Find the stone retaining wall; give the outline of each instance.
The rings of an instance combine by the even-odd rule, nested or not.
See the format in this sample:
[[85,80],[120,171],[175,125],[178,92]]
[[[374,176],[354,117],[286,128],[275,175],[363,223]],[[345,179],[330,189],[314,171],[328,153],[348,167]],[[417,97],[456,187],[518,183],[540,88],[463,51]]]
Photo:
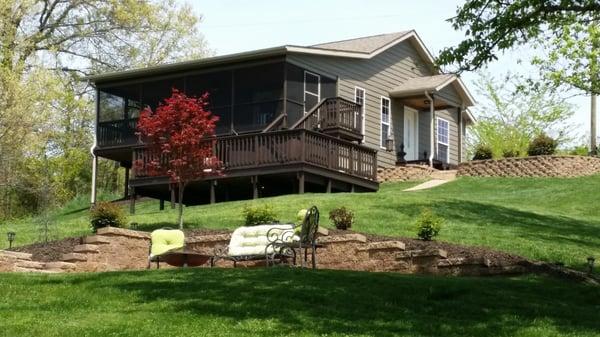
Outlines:
[[[391,271],[405,273],[418,273],[468,275],[475,275],[503,273],[523,273],[525,269],[512,266],[502,269],[495,269],[483,260],[471,260],[456,258],[448,258],[447,253],[440,249],[406,250],[405,244],[400,241],[368,241],[365,235],[358,233],[337,233],[329,235],[328,231],[324,229],[319,231],[320,235],[319,242],[321,246],[317,251],[317,268],[365,271]],[[84,237],[81,244],[75,247],[73,252],[64,255],[61,262],[44,262],[32,261],[31,254],[8,251],[0,251],[0,272],[40,272],[44,273],[67,272],[89,272],[145,269],[148,264],[148,255],[150,240],[149,233],[125,229],[107,227],[98,230],[96,235]],[[225,247],[229,242],[231,234],[205,234],[185,238],[187,248],[212,255],[217,248]],[[237,263],[239,268],[264,266],[263,260]],[[226,260],[218,260],[217,267],[233,267],[233,262]],[[169,267],[161,261],[161,268]],[[308,254],[308,266],[312,265]]]
[[459,164],[458,173],[459,176],[491,177],[573,177],[586,176],[600,173],[600,158],[596,157],[572,156],[537,156],[533,157],[513,158],[482,160],[476,160]]
[[377,177],[379,182],[387,182],[410,181],[425,180],[429,178],[434,171],[433,169],[428,166],[420,165],[409,165],[404,166],[400,166],[389,168],[378,168]]

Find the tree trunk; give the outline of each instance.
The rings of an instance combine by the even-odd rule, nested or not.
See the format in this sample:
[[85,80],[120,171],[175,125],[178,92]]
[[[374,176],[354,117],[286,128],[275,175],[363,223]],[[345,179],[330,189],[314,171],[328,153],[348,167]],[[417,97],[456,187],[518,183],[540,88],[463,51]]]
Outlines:
[[178,221],[179,225],[179,229],[183,229],[183,198],[185,186],[185,183],[178,182],[178,186],[179,200],[178,199],[179,204]]

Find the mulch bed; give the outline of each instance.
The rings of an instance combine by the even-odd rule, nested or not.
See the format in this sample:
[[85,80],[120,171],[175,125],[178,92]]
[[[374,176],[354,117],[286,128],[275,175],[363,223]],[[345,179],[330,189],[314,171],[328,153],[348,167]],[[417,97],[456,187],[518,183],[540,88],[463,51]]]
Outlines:
[[[470,247],[438,241],[424,241],[416,239],[403,237],[393,237],[361,233],[348,230],[329,229],[330,234],[343,234],[356,233],[366,235],[368,242],[397,240],[405,243],[407,250],[430,249],[440,249],[445,250],[448,254],[448,258],[460,257],[467,258],[486,258],[494,265],[502,266],[518,264],[529,260],[519,256],[482,247]],[[46,243],[38,243],[14,248],[11,250],[22,252],[31,253],[33,260],[45,262],[55,261],[59,261],[64,254],[73,252],[74,247],[82,242],[80,237],[67,238]],[[188,237],[202,235],[229,234],[231,230],[201,229],[188,229],[184,231]]]
[[32,254],[32,260],[44,262],[60,261],[63,255],[64,254],[73,252],[75,246],[81,244],[82,238],[80,237],[76,237],[72,238],[67,238],[54,241],[50,241],[46,243],[36,243],[29,245],[17,247],[10,249],[13,251],[23,252]]

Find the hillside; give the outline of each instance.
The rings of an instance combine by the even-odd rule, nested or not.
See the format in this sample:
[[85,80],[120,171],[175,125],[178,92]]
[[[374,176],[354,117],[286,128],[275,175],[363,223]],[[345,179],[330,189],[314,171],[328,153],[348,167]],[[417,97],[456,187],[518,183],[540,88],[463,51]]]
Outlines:
[[[241,212],[243,205],[254,202],[272,204],[280,217],[280,221],[293,221],[298,209],[314,204],[322,211],[322,226],[331,227],[327,218],[328,211],[336,207],[347,206],[357,214],[354,230],[371,234],[415,237],[414,220],[422,208],[429,207],[447,220],[438,240],[473,246],[484,246],[521,255],[525,257],[553,262],[562,262],[569,266],[582,269],[587,256],[600,256],[600,216],[597,193],[600,189],[600,175],[573,179],[533,178],[461,178],[451,183],[429,190],[414,192],[401,192],[416,183],[383,183],[379,192],[358,194],[345,193],[292,195],[248,201],[228,202],[186,208],[185,214],[186,226],[192,228],[235,228],[242,223]],[[70,205],[53,218],[55,224],[52,232],[56,238],[89,234],[87,208],[84,201]],[[130,221],[139,223],[138,229],[149,229],[166,226],[173,227],[176,220],[176,212],[172,210],[158,211],[158,201],[139,202],[136,215],[130,217]],[[38,229],[35,225],[40,219],[24,219],[19,221],[1,225],[0,228],[17,231],[17,244],[21,245],[36,241],[39,235]],[[7,243],[3,239],[0,248]]]

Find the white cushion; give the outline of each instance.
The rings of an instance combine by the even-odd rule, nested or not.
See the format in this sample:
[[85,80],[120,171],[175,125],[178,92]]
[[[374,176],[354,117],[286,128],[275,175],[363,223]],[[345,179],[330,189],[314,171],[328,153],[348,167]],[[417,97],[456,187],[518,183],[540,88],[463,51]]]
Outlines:
[[[267,238],[267,232],[274,227],[278,229],[271,231],[271,235],[275,236],[274,232],[278,235],[285,231],[293,231],[293,225],[289,224],[277,224],[273,225],[262,225],[237,228],[232,234],[229,245],[228,256],[260,255],[273,253],[273,247],[269,246],[267,251],[265,251],[269,242]],[[295,241],[299,241],[300,238],[296,235],[286,235],[286,240],[290,242]]]

